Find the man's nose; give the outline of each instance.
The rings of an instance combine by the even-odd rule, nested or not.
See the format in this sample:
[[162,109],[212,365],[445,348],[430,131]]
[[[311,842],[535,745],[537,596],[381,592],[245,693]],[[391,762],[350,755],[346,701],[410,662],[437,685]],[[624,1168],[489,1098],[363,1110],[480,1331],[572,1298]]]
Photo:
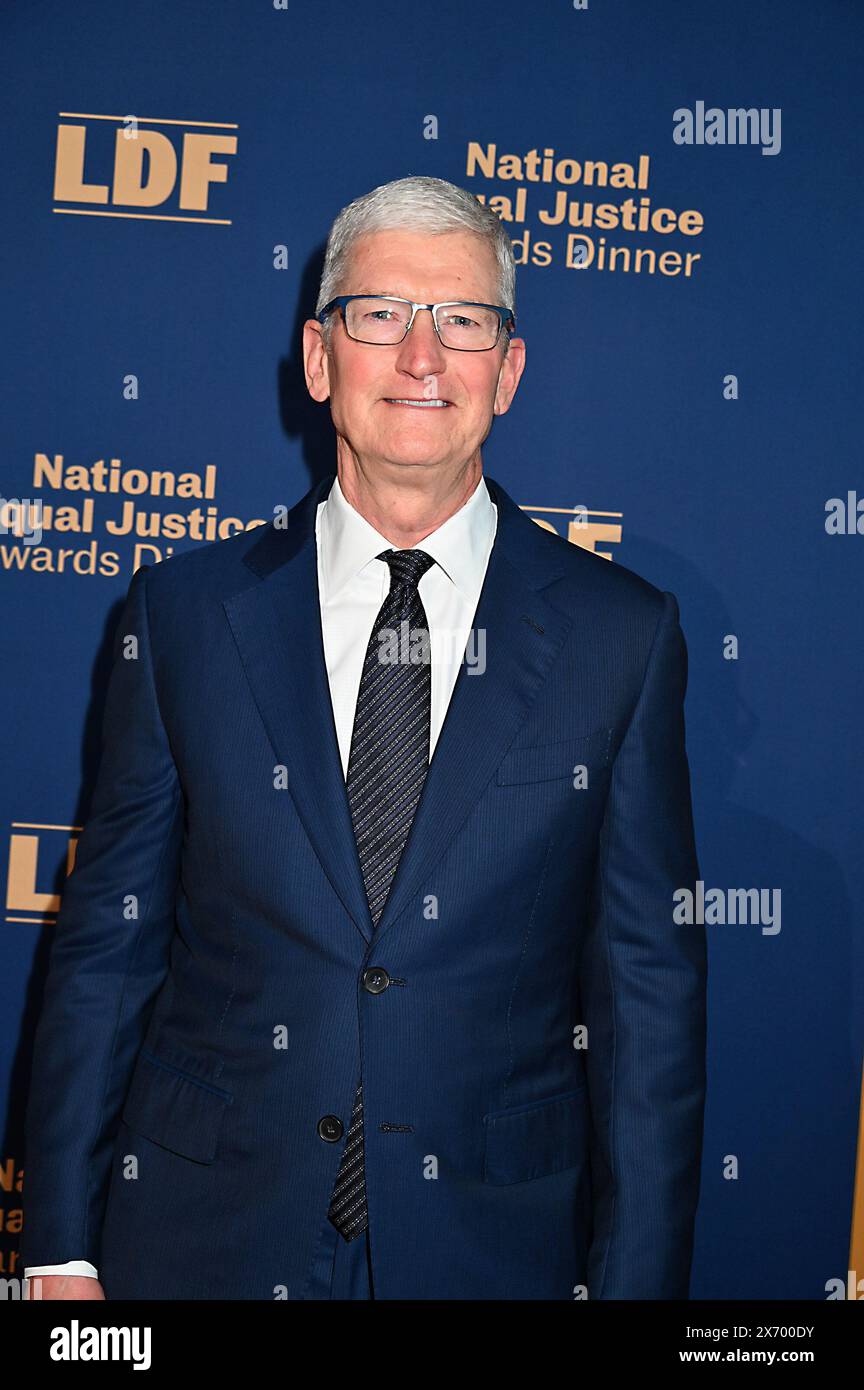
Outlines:
[[400,346],[399,363],[410,370],[427,369],[433,362],[441,369],[444,364],[444,351],[435,329],[432,313],[430,309],[418,309],[411,327]]

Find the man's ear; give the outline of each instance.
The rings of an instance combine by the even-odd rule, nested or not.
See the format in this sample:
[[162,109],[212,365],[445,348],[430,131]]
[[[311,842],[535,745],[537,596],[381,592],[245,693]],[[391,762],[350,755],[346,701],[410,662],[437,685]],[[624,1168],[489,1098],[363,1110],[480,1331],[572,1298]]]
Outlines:
[[330,395],[329,367],[330,363],[323,336],[323,326],[316,318],[305,321],[303,328],[303,347],[304,371],[307,388],[313,399],[319,402],[327,400]]
[[510,407],[525,366],[526,354],[526,345],[524,339],[514,337],[510,341],[509,349],[500,366],[493,410],[495,414],[505,414]]

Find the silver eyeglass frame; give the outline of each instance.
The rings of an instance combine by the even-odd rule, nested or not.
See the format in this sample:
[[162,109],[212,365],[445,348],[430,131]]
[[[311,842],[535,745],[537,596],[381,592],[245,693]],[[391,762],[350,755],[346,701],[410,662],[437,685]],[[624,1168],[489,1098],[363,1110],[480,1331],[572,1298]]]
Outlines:
[[[477,301],[444,301],[428,304],[419,303],[394,295],[376,295],[368,293],[336,296],[315,316],[322,324],[328,314],[335,308],[341,309],[346,333],[351,340],[370,346],[398,346],[404,341],[410,331],[418,310],[427,309],[432,313],[433,325],[440,344],[445,350],[469,352],[492,351],[498,344],[503,327],[511,338],[517,322],[513,311],[505,306],[484,303]],[[355,338],[348,331],[345,310],[348,302],[362,298],[380,298],[411,306],[412,312],[402,337],[393,343],[374,343]],[[454,348],[442,341],[437,318],[437,310],[447,307],[455,307],[473,305],[494,311],[498,315],[499,325],[494,343],[485,348]]]

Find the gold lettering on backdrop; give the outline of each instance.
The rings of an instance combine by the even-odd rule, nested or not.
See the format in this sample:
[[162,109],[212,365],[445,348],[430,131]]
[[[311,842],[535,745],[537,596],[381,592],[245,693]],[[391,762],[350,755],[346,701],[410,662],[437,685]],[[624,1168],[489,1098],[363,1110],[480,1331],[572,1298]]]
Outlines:
[[[138,131],[135,139],[126,139],[121,128],[115,132],[114,172],[112,202],[119,205],[147,207],[154,207],[167,201],[176,183],[178,157],[169,139],[160,132],[144,129]],[[147,181],[145,185],[143,178],[146,154]]]
[[43,453],[36,453],[34,463],[33,486],[101,493],[147,494],[151,496],[176,496],[207,499],[215,498],[217,477],[215,465],[207,465],[203,473],[162,470],[147,471],[135,468],[123,469],[120,459],[112,458],[107,466],[103,458],[92,464],[65,466],[64,455],[56,454],[51,458]]
[[[620,544],[622,537],[622,521],[602,521],[598,518],[622,518],[622,513],[580,507],[572,508],[523,506],[521,507],[537,525],[555,534],[565,534],[568,541],[609,560],[613,559],[611,551],[597,549],[598,542]],[[552,515],[557,519],[553,522],[544,518]]]
[[[53,549],[47,542],[53,534],[97,535],[100,528],[106,536],[138,538],[129,556],[130,573],[142,563],[153,564],[174,554],[173,540],[211,543],[264,524],[272,517],[246,519],[222,514],[213,500],[217,492],[217,468],[210,463],[201,470],[144,469],[126,466],[120,458],[101,459],[85,464],[69,464],[62,454],[35,453],[32,479],[34,491],[49,489],[68,496],[63,502],[46,501],[40,496],[18,499],[0,499],[0,569],[39,574],[74,573],[81,576],[116,577],[123,567],[119,552],[104,549],[100,537],[82,546]],[[146,499],[175,499],[175,509],[166,512],[146,505]],[[176,502],[211,503],[177,511]],[[99,498],[114,499],[114,505],[106,508]]]
[[[39,887],[40,868],[39,864],[40,852],[44,849],[42,873],[43,882],[49,876],[43,863],[49,848],[59,849],[64,853],[66,877],[73,871],[80,827],[29,823],[13,823],[10,837],[6,900],[6,920],[10,923],[36,923],[53,921],[59,911],[61,898],[57,893]],[[65,846],[56,839],[57,834],[66,837]],[[53,870],[55,864],[51,863],[48,869]]]
[[569,184],[582,182],[586,186],[608,186],[641,189],[648,187],[650,161],[648,155],[640,155],[637,165],[618,163],[613,165],[610,174],[607,162],[588,160],[583,164],[569,157],[557,158],[555,150],[547,147],[541,155],[537,149],[531,149],[523,155],[507,154],[498,157],[496,143],[489,144],[484,147],[478,142],[471,141],[468,145],[466,164],[466,175],[517,181]]
[[[704,215],[697,209],[655,205],[649,190],[651,167],[649,154],[642,152],[634,162],[611,162],[600,159],[578,159],[561,154],[552,147],[534,148],[521,153],[500,151],[494,142],[468,141],[466,153],[466,177],[496,182],[504,187],[474,192],[479,202],[487,204],[505,224],[522,229],[511,237],[516,265],[644,274],[689,280],[702,253],[633,244],[633,237],[662,236],[697,237],[704,231]],[[581,229],[557,240],[538,240],[537,229]],[[613,244],[596,231],[628,234],[621,245]],[[583,196],[572,197],[573,187],[578,185]],[[594,190],[604,190],[606,197],[592,197]],[[619,200],[614,195],[620,191],[630,195]]]
[[[53,211],[70,215],[136,218],[231,225],[231,218],[200,215],[209,211],[213,185],[228,183],[231,157],[237,153],[238,137],[217,131],[237,131],[237,123],[107,115],[92,113],[61,112],[57,130],[54,185],[54,204],[83,204],[88,206],[54,206]],[[108,133],[105,126],[113,124],[113,169],[110,183],[87,182],[87,140],[103,150]]]

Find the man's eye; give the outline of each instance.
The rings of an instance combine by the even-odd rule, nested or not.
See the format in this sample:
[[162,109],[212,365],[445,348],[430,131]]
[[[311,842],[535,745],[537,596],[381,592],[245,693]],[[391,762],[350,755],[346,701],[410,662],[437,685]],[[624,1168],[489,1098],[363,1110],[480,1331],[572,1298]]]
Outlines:
[[389,315],[393,313],[393,311],[386,309],[379,309],[381,310],[371,311],[364,316],[367,318],[378,319],[382,319],[385,315]]
[[460,327],[472,327],[477,326],[474,320],[465,315],[449,315],[447,322]]

